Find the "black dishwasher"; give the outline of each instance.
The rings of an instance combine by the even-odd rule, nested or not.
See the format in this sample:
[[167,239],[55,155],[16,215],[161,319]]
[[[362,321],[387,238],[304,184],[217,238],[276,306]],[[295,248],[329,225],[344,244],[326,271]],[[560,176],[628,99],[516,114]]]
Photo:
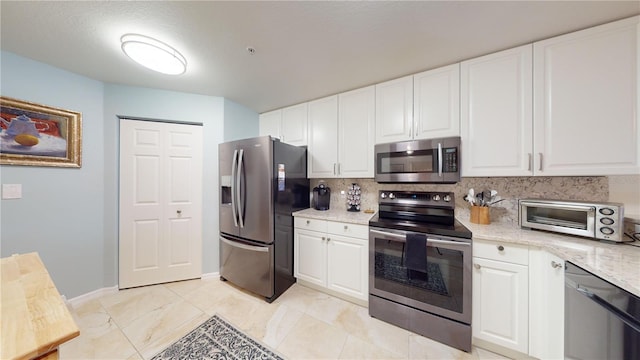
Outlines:
[[565,359],[611,359],[635,360],[640,359],[640,298],[569,262],[565,264]]

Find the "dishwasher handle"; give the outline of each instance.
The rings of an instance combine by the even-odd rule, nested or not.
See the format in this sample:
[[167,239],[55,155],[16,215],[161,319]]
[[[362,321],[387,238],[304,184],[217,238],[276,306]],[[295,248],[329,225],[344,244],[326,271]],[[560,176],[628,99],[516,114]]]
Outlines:
[[640,322],[636,319],[612,305],[601,297],[578,285],[575,288],[579,293],[585,296],[597,304],[604,308],[610,313],[615,316],[624,323],[633,329],[640,334]]

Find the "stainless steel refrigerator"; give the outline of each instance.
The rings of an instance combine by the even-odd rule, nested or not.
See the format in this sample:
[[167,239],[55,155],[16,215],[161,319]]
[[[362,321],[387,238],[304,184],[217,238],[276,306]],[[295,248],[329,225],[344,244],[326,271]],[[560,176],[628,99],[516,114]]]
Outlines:
[[220,221],[220,278],[229,281],[240,287],[264,297],[269,302],[273,301],[295,282],[293,274],[293,221],[292,212],[309,207],[309,181],[307,177],[307,162],[306,147],[298,147],[283,143],[268,136],[264,136],[219,144],[220,205],[219,213]]

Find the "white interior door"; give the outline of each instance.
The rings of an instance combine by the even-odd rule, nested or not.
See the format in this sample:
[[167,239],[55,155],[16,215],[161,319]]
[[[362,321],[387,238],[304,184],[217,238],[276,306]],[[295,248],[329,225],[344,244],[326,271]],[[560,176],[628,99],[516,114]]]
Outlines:
[[119,288],[125,288],[201,277],[202,260],[202,126],[122,119],[120,123],[120,182],[119,229]]

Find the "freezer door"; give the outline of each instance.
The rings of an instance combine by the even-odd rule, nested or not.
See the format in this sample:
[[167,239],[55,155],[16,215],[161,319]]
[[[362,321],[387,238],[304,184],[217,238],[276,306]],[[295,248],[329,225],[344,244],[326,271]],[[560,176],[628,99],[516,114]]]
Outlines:
[[273,142],[270,137],[266,136],[239,141],[237,147],[239,152],[238,161],[239,190],[238,195],[238,206],[240,229],[239,236],[246,239],[267,244],[273,243],[274,235],[273,176]]
[[224,236],[220,236],[220,275],[225,279],[245,289],[270,299],[274,294],[274,245],[259,245],[230,238]]

